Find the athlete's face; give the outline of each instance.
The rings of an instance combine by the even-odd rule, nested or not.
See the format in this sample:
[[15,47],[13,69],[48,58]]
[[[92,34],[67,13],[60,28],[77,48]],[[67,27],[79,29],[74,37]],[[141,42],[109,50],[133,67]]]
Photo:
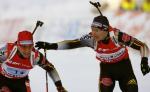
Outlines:
[[108,31],[103,31],[102,29],[95,27],[91,27],[92,31],[92,35],[95,40],[98,41],[103,40],[107,37],[108,33]]
[[30,57],[33,46],[34,45],[18,45],[18,49],[23,56],[25,58],[29,58]]

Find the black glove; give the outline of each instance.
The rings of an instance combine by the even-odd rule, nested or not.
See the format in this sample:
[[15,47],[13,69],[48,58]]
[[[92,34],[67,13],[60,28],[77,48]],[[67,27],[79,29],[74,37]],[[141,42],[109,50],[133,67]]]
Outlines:
[[58,92],[67,92],[67,91],[64,87],[60,86],[57,87]]
[[68,92],[62,85],[61,81],[57,81],[56,83],[55,81],[55,84],[57,88],[58,92]]
[[45,50],[53,49],[57,49],[58,47],[57,43],[51,43],[40,41],[39,41],[35,43],[35,47],[37,47],[39,49],[47,49]]
[[143,74],[144,75],[145,75],[150,72],[150,67],[148,65],[148,58],[146,57],[142,57],[141,64],[141,70]]

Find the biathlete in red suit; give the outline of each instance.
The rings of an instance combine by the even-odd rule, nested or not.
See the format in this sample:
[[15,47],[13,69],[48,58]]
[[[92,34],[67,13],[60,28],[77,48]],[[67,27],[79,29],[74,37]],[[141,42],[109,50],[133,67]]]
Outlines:
[[45,58],[38,50],[34,49],[32,33],[28,31],[21,31],[20,33],[19,31],[17,42],[13,43],[7,43],[6,46],[2,47],[0,50],[0,63],[1,61],[0,68],[0,92],[31,92],[28,76],[30,70],[36,65],[38,65],[48,72],[48,73],[53,81],[57,88],[58,92],[67,92],[64,88],[61,82],[61,80],[54,66],[46,59]]
[[70,49],[82,47],[90,47],[95,50],[96,54],[96,58],[100,61],[100,69],[99,88],[99,92],[113,92],[114,87],[115,85],[115,81],[119,81],[120,89],[121,87],[122,92],[138,92],[138,86],[136,78],[133,72],[133,71],[128,53],[127,46],[140,51],[141,57],[141,70],[143,74],[143,75],[147,74],[150,70],[148,63],[149,50],[147,45],[146,44],[127,34],[122,32],[119,30],[115,28],[112,28],[109,24],[109,22],[105,16],[99,16],[95,17],[91,25],[92,32],[81,37],[81,38],[73,40],[69,40],[56,43],[51,43],[43,42],[41,41],[37,42],[35,47],[46,49],[53,49],[57,50],[61,49]]

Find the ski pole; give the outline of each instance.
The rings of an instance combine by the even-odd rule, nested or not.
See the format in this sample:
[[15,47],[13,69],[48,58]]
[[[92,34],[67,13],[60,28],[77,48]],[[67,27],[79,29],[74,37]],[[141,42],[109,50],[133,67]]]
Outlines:
[[[32,33],[32,36],[40,25],[40,28],[44,23],[41,21],[37,21],[36,25]],[[48,92],[48,77],[47,70],[45,74],[46,76],[46,92]],[[46,49],[44,49],[44,53],[45,59],[46,62],[46,56],[47,58],[46,53]]]
[[[45,74],[46,74],[46,92],[48,92],[48,77],[47,70]],[[47,56],[46,55],[46,49],[44,49],[45,61],[46,59]]]
[[[35,32],[39,26],[41,27],[44,23],[41,21],[37,21],[36,25],[32,33],[33,36]],[[46,71],[46,92],[48,92],[48,76]],[[46,49],[44,49],[45,60],[46,62]]]

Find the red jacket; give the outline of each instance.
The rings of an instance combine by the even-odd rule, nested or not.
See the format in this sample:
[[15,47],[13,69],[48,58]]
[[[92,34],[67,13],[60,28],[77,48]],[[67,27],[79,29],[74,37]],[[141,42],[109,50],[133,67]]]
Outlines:
[[39,59],[39,52],[37,51],[33,48],[33,50],[32,50],[30,58],[26,59],[27,58],[21,58],[17,49],[17,46],[12,43],[8,43],[7,46],[6,52],[7,56],[6,54],[7,58],[6,61],[4,61],[0,67],[0,73],[5,76],[9,78],[21,78],[26,77],[31,69],[33,68],[34,64],[35,62],[36,64],[36,60]]
[[101,43],[103,42],[101,41],[100,41],[97,43],[97,47],[95,51],[96,51],[96,58],[102,62],[105,63],[115,63],[120,61],[124,59],[129,57],[127,48],[125,46],[118,44],[117,40],[116,42],[114,38],[115,34],[115,30],[116,31],[118,30],[110,27],[109,30],[110,40],[109,38],[108,44]]

